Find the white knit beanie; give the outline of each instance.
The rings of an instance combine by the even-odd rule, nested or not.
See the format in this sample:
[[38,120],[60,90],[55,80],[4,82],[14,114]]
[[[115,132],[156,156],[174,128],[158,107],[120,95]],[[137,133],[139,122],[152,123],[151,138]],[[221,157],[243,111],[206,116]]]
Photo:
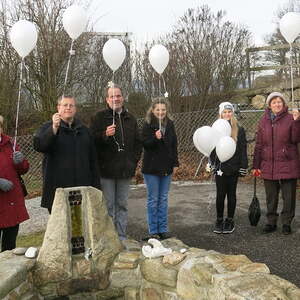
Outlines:
[[222,113],[225,109],[232,110],[232,112],[234,112],[234,108],[232,104],[229,102],[222,102],[219,106],[219,115],[221,116]]
[[280,97],[283,101],[284,105],[286,104],[286,100],[284,96],[284,95],[279,92],[271,92],[273,93],[269,94],[266,100],[266,105],[269,106],[272,99],[278,97]]

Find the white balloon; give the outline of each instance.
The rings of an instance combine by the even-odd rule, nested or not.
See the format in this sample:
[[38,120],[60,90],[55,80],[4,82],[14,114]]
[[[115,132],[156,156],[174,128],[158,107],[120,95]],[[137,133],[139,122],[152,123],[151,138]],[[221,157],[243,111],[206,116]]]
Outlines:
[[236,143],[232,138],[228,136],[223,136],[219,141],[216,146],[216,153],[220,161],[220,162],[224,162],[230,159],[234,154],[236,150]]
[[219,138],[223,137],[224,136],[231,136],[231,126],[227,120],[222,119],[218,119],[213,123],[212,128],[215,129],[219,134]]
[[149,55],[149,59],[150,63],[157,73],[162,74],[167,66],[169,61],[169,53],[165,46],[158,44],[156,45],[154,45],[150,50]]
[[294,12],[288,12],[280,19],[279,26],[280,31],[282,35],[289,44],[293,43],[295,39],[296,39],[300,32],[300,13]]
[[80,6],[76,5],[72,5],[66,9],[63,15],[63,27],[70,37],[70,38],[74,40],[79,37],[81,33],[85,30],[87,23],[87,16],[85,10]]
[[103,57],[107,65],[114,71],[116,71],[122,64],[126,56],[126,49],[123,43],[118,39],[109,39],[104,45],[103,49],[102,50]]
[[38,34],[35,26],[33,23],[26,20],[20,20],[14,24],[11,29],[10,34],[10,40],[13,47],[22,58],[26,57],[33,49],[36,46]]
[[213,129],[209,126],[204,126],[200,128],[199,128],[194,132],[193,136],[193,140],[194,144],[198,151],[199,151],[206,156],[209,157],[210,154],[215,147],[218,141],[218,137],[216,134],[214,129]]

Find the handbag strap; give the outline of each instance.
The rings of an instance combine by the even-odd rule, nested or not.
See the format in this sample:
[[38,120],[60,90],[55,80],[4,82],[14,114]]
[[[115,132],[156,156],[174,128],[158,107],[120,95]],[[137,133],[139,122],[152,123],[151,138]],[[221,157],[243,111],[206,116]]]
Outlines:
[[256,197],[256,189],[257,179],[255,175],[254,178],[254,195],[252,196]]

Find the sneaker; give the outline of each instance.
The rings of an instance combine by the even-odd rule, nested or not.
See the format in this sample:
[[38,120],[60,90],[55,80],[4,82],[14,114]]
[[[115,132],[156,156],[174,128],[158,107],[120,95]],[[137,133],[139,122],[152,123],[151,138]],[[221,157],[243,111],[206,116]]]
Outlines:
[[223,233],[228,234],[234,232],[235,228],[235,225],[233,219],[231,219],[227,218],[224,223],[223,232]]
[[223,232],[223,219],[217,219],[215,224],[215,228],[214,228],[213,232],[219,234]]
[[143,238],[142,237],[142,241],[148,241],[150,239],[158,239],[159,241],[160,237],[158,234],[149,234],[149,235]]
[[288,235],[292,233],[291,228],[291,226],[289,225],[284,224],[282,227],[282,233],[286,235]]
[[271,233],[276,231],[277,230],[277,226],[276,224],[274,225],[270,224],[266,224],[263,229],[263,233]]
[[160,233],[158,234],[161,240],[167,239],[172,237],[172,235],[168,232],[162,232],[164,233]]

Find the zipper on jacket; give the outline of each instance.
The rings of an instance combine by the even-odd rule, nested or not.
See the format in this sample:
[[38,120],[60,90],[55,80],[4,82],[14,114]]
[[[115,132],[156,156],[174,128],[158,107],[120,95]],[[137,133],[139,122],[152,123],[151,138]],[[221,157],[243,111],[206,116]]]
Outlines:
[[274,157],[274,125],[273,121],[271,121],[272,123],[271,122],[272,126],[272,180],[273,178],[273,173],[275,160]]
[[121,113],[119,113],[118,112],[120,125],[121,133],[122,145],[124,149],[125,144],[124,146],[124,135],[122,121],[121,117]]

